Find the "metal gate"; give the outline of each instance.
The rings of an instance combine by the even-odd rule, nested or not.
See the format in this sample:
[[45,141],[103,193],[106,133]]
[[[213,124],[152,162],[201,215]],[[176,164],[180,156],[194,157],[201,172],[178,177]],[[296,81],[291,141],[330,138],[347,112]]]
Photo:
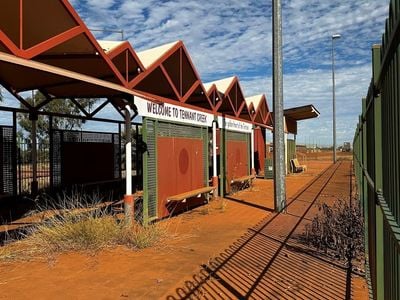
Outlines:
[[16,136],[14,127],[10,126],[0,126],[0,162],[1,166],[0,179],[0,194],[4,194],[16,196],[17,188],[16,186],[17,182],[16,161]]
[[[93,181],[109,180],[121,178],[121,142],[119,134],[115,133],[106,133],[81,131],[51,130],[50,171],[51,171],[50,180],[50,185],[52,188],[62,186],[66,184],[83,183]],[[75,178],[70,174],[72,169],[76,174]]]

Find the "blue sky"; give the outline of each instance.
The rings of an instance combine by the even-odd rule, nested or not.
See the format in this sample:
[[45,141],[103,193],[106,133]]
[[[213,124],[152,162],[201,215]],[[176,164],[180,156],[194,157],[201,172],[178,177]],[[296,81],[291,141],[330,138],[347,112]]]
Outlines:
[[[272,10],[270,1],[244,0],[223,0],[215,1],[181,0],[169,1],[147,0],[142,1],[122,0],[69,0],[90,29],[99,29],[124,30],[125,39],[129,40],[135,49],[139,51],[176,40],[183,40],[203,81],[206,82],[234,75],[238,75],[246,97],[261,93],[266,93],[270,108],[272,109]],[[285,108],[313,103],[322,114],[318,119],[300,122],[298,139],[299,143],[315,143],[326,145],[331,144],[332,138],[331,34],[339,33],[343,36],[336,44],[337,141],[339,145],[346,141],[352,141],[354,132],[361,106],[361,98],[366,95],[371,75],[370,58],[372,44],[380,42],[385,20],[388,14],[388,0],[333,1],[329,0],[283,0],[284,80],[284,94]],[[120,34],[93,32],[100,39],[121,40]]]

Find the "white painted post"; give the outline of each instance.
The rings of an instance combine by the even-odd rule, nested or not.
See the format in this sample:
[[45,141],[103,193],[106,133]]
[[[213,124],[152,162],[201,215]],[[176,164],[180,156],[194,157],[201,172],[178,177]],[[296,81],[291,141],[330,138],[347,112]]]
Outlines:
[[251,131],[251,174],[254,175],[256,174],[255,168],[255,164],[254,149],[254,125]]
[[288,161],[288,147],[287,140],[288,136],[287,133],[284,133],[284,137],[285,153],[285,162],[286,176],[289,172]]
[[218,183],[217,164],[217,122],[215,119],[212,124],[212,140],[213,168],[213,177],[212,182],[214,188],[215,186],[214,195],[214,196],[218,196]]
[[131,135],[131,122],[130,109],[129,105],[126,105],[125,110],[125,130],[126,140],[125,149],[126,183],[126,193],[124,197],[124,204],[125,220],[128,224],[132,223],[133,219],[134,200],[132,193],[132,158]]

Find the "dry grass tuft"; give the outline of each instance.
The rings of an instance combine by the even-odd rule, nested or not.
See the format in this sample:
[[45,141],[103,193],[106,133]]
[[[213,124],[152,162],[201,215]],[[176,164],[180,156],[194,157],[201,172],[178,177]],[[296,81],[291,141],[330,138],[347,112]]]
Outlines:
[[227,208],[227,200],[224,198],[220,198],[217,203],[217,209],[221,212],[225,212]]
[[51,211],[51,213],[46,213],[46,218],[42,222],[27,229],[20,241],[17,241],[0,248],[0,260],[6,260],[17,259],[35,256],[46,256],[69,251],[98,251],[107,248],[119,246],[125,246],[134,249],[140,249],[155,246],[168,236],[168,232],[166,224],[158,223],[152,224],[145,227],[137,223],[127,224],[116,217],[108,214],[107,208],[98,203],[91,203],[84,201],[79,201],[79,198],[70,199],[70,201],[64,201],[60,207],[42,210],[40,211]]

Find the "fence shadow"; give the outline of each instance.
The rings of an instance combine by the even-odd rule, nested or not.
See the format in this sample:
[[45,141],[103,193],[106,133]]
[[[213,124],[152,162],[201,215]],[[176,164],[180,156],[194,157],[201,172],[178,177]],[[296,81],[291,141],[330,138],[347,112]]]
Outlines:
[[351,299],[351,277],[355,275],[350,271],[332,262],[318,257],[312,249],[299,248],[290,246],[287,240],[281,241],[269,237],[264,232],[272,220],[270,219],[262,222],[247,232],[228,248],[207,263],[202,265],[200,271],[184,282],[183,286],[177,288],[173,294],[166,296],[167,300],[208,298],[215,299],[247,299],[252,298],[265,299],[274,298],[297,299],[301,298],[312,299]]
[[[167,300],[188,299],[343,299],[350,299],[352,295],[351,284],[353,276],[357,276],[348,269],[317,254],[315,250],[304,245],[298,247],[294,241],[297,236],[300,223],[307,222],[305,218],[313,205],[334,175],[340,164],[338,164],[319,178],[317,183],[313,188],[315,195],[307,208],[300,214],[272,214],[250,229],[227,249],[201,266],[200,271],[190,277],[180,286],[166,296]],[[296,199],[289,204],[298,206]],[[313,185],[314,181],[304,191]]]

